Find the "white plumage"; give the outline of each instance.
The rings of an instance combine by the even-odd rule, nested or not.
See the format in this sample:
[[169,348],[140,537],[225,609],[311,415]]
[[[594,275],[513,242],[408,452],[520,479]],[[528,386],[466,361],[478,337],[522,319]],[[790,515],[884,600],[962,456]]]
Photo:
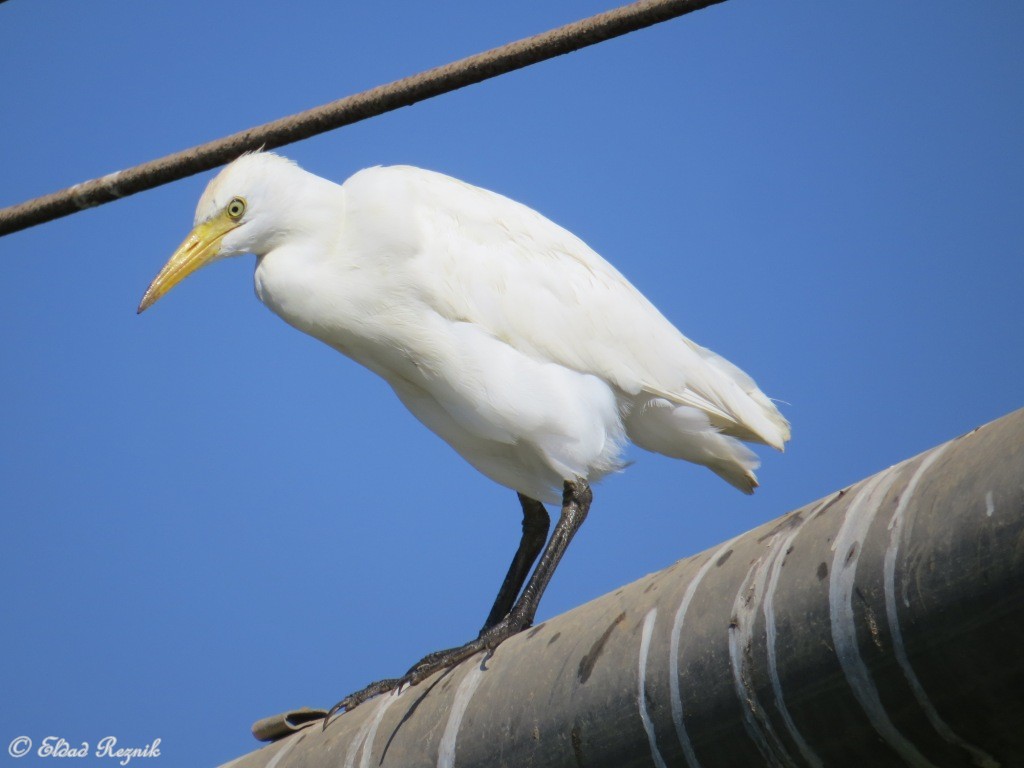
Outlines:
[[686,338],[610,264],[575,236],[534,211],[507,198],[433,172],[410,167],[378,167],[357,172],[341,186],[311,174],[278,155],[261,153],[243,156],[224,169],[209,185],[196,211],[196,226],[211,226],[233,201],[241,200],[244,210],[200,262],[178,270],[158,288],[159,277],[142,303],[144,309],[191,270],[224,256],[256,253],[255,287],[260,299],[288,323],[321,340],[383,377],[415,416],[489,478],[539,501],[558,502],[565,480],[595,480],[621,467],[625,443],[706,466],[743,492],[753,491],[758,458],[741,440],[782,448],[790,436],[789,424],[749,376],[718,355]]

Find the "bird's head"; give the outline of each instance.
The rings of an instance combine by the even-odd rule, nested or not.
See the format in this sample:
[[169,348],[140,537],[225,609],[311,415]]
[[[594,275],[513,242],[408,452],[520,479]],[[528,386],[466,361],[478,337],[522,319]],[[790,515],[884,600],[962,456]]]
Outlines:
[[289,212],[297,203],[296,187],[302,187],[303,177],[309,176],[291,161],[271,153],[259,152],[241,156],[222,170],[208,185],[197,206],[194,228],[168,261],[146,291],[138,308],[140,314],[191,273],[219,259],[249,253],[261,255],[272,249],[288,232]]

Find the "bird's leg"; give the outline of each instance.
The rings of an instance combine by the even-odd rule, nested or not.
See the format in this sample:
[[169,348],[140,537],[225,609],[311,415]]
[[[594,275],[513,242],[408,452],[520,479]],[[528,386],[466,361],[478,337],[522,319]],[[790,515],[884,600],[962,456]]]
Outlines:
[[[462,646],[429,654],[412,667],[402,678],[379,681],[347,697],[333,707],[324,722],[324,728],[335,713],[343,709],[349,711],[373,696],[408,684],[415,685],[439,670],[450,668],[481,651],[492,651],[505,640],[532,625],[541,598],[566,549],[586,518],[592,499],[592,492],[586,480],[578,478],[574,481],[565,481],[561,513],[552,535],[518,600],[511,609],[494,624],[489,617],[484,629],[476,639]],[[518,571],[530,567],[517,564],[523,549],[532,545],[521,542],[520,549],[510,568],[509,576],[498,595],[492,615],[509,599],[508,592],[515,596],[511,585],[519,580]],[[536,508],[541,505],[527,498],[523,503],[524,511],[524,542],[527,537],[527,517],[534,515],[530,528],[537,526]],[[527,512],[527,500],[537,507]],[[529,557],[528,547],[523,559]]]
[[[574,481],[564,481],[563,500],[560,516],[550,540],[547,544],[533,573],[516,604],[503,621],[483,633],[501,638],[497,641],[487,646],[492,649],[508,637],[532,625],[540,601],[554,572],[573,538],[587,517],[593,496],[589,485],[584,478],[578,478]],[[511,627],[517,627],[503,636],[498,625],[507,623]]]
[[505,640],[531,626],[541,598],[567,547],[587,516],[592,499],[592,493],[588,484],[582,477],[574,481],[566,481],[564,485],[562,510],[559,519],[534,571],[513,608],[497,622],[481,632],[477,639],[459,647],[433,653],[425,657],[407,672],[401,681],[415,685],[438,670],[451,667],[483,650],[492,651]]
[[550,526],[550,517],[541,503],[520,493],[518,497],[523,510],[522,537],[518,548],[490,612],[481,631],[481,635],[494,626],[510,612],[532,567],[547,539]]

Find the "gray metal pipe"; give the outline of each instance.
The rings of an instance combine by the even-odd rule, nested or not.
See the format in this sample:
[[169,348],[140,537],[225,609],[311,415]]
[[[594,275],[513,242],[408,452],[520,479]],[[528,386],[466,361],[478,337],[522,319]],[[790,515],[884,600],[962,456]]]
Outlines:
[[317,722],[232,763],[232,768],[279,766],[584,766],[601,767],[872,766],[975,767],[1024,766],[1024,409],[531,629],[501,645],[485,663],[480,656],[399,694],[379,697],[334,720],[323,733]]

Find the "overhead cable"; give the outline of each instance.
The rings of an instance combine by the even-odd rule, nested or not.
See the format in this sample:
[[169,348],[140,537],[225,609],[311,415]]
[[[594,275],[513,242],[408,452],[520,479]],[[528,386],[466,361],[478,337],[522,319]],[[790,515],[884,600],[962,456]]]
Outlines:
[[725,0],[641,0],[531,37],[520,40],[353,95],[206,143],[0,210],[0,236],[14,232],[221,166],[247,151],[275,148],[409,105],[704,8]]

